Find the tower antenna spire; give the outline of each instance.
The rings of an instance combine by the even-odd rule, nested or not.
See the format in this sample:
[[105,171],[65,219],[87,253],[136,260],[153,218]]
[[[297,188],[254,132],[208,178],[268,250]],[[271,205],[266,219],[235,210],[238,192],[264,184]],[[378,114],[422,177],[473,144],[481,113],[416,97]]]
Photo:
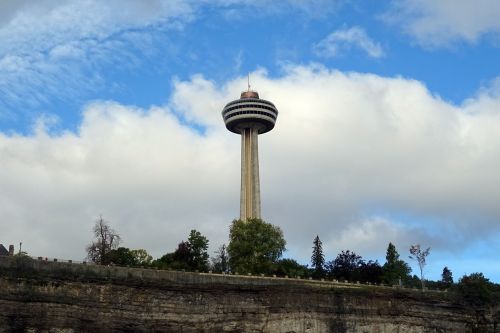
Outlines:
[[247,77],[248,86],[248,90],[249,92],[251,87],[250,82],[250,76],[248,72]]

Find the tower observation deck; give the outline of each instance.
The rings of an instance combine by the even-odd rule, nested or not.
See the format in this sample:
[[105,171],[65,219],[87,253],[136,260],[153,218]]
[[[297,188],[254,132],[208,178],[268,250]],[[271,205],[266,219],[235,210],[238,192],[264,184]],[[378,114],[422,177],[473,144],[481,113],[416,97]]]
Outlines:
[[240,219],[244,221],[250,218],[261,218],[260,190],[259,175],[258,148],[258,135],[271,131],[274,127],[277,118],[278,112],[273,103],[259,98],[258,92],[248,90],[241,93],[240,99],[231,102],[226,105],[222,111],[222,115],[227,129],[232,132],[241,135],[241,184],[240,207]]

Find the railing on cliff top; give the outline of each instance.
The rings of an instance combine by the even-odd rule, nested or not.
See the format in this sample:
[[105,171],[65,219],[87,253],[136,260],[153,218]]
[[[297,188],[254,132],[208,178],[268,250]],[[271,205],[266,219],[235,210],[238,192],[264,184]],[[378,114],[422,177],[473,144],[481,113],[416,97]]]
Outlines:
[[[340,286],[352,288],[359,288],[363,286],[369,286],[381,288],[403,289],[407,290],[422,291],[413,287],[407,287],[403,285],[390,285],[378,284],[367,282],[362,283],[358,281],[354,282],[345,280],[341,281],[334,279],[313,279],[312,277],[306,278],[299,276],[292,277],[292,276],[267,275],[263,274],[253,275],[251,273],[245,274],[238,274],[238,272],[219,273],[210,271],[206,272],[175,270],[167,270],[155,268],[125,266],[113,265],[99,265],[92,262],[70,260],[55,258],[25,256],[32,260],[34,269],[40,268],[46,265],[63,265],[67,268],[76,266],[87,267],[97,274],[114,275],[119,278],[123,277],[127,277],[155,279],[162,279],[167,273],[180,274],[195,274],[201,277],[206,277],[210,276],[224,278],[237,278],[265,280],[277,282],[280,281],[286,281],[328,286]],[[434,292],[446,292],[446,290],[432,289],[425,289],[425,291]],[[0,256],[0,264],[3,258],[15,258],[17,257]]]

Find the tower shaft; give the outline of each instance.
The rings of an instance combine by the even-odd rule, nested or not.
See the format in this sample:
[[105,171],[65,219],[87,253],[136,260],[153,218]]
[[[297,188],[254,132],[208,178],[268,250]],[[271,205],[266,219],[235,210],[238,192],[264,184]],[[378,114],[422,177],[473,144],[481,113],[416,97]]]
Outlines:
[[240,211],[240,219],[245,221],[249,218],[261,218],[260,192],[259,173],[258,148],[258,129],[254,127],[241,129],[241,136],[242,140],[241,145],[241,188]]

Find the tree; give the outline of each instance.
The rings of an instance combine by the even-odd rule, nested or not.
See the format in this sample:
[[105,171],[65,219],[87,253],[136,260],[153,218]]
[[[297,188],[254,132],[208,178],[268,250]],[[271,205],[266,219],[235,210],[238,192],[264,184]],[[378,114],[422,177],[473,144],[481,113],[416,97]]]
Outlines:
[[121,247],[119,247],[119,248],[111,250],[108,255],[108,263],[121,266],[133,266],[135,265],[135,261],[133,256],[129,248]]
[[383,277],[383,281],[388,284],[394,285],[395,284],[399,284],[400,281],[407,281],[411,278],[410,275],[411,269],[407,263],[399,259],[399,255],[394,244],[389,243],[386,254],[386,262],[383,266],[383,270],[384,272]]
[[343,251],[337,255],[336,259],[328,264],[329,271],[329,275],[339,280],[355,281],[359,280],[359,268],[363,262],[362,257],[358,255],[354,252],[348,251]]
[[317,235],[313,242],[313,252],[311,257],[311,261],[313,269],[313,275],[314,277],[319,278],[323,277],[325,272],[325,261],[323,252],[322,247],[322,243],[318,235]]
[[209,240],[199,232],[195,230],[191,230],[188,241],[181,241],[174,252],[168,253],[151,263],[153,266],[164,269],[186,270],[195,271],[193,270],[208,271],[208,262],[209,256],[207,252]]
[[178,269],[174,267],[173,268],[172,264],[174,261],[173,256],[173,252],[165,254],[162,256],[152,261],[151,266],[154,267],[161,269]]
[[184,263],[187,269],[187,266],[190,259],[190,250],[189,243],[184,241],[181,241],[178,245],[177,249],[173,252],[173,257],[172,255],[173,260],[174,260],[180,263]]
[[364,282],[368,282],[378,284],[382,282],[384,272],[382,266],[376,261],[371,261],[371,260],[367,262],[361,261],[359,268],[360,281]]
[[133,259],[134,264],[132,265],[139,266],[150,266],[152,262],[152,256],[148,254],[147,250],[141,249],[134,249],[136,250],[131,250],[130,253]]
[[97,220],[93,228],[93,232],[96,239],[86,247],[87,257],[91,261],[102,265],[110,263],[109,255],[110,251],[117,248],[121,240],[120,236],[109,225],[104,219],[100,216]]
[[494,289],[492,283],[481,273],[473,273],[469,275],[464,275],[459,281],[457,285],[458,291],[464,301],[468,304],[476,306],[480,306],[488,304],[492,301],[493,293]]
[[146,250],[143,249],[131,250],[128,248],[123,247],[119,247],[119,248],[111,250],[108,255],[109,263],[122,266],[149,266],[152,261],[152,257],[148,254]]
[[152,266],[157,267],[162,269],[185,270],[190,270],[189,262],[190,258],[190,252],[189,245],[186,241],[181,241],[178,245],[176,251],[168,253],[157,259],[152,262]]
[[399,255],[396,249],[395,245],[390,242],[387,249],[386,254],[386,261],[389,263],[393,263],[399,260]]
[[191,230],[188,240],[187,244],[189,249],[189,255],[188,262],[189,268],[193,270],[206,271],[208,270],[208,262],[209,256],[207,251],[209,242],[207,238],[200,233],[199,231],[195,230]]
[[230,241],[228,247],[229,261],[231,270],[235,272],[256,274],[261,273],[271,273],[273,264],[277,262],[285,249],[286,242],[284,239],[283,234],[280,228],[264,221],[260,219],[250,218],[245,221],[237,220],[233,221],[230,230]]
[[224,244],[216,251],[215,252],[216,256],[212,258],[212,269],[214,272],[221,273],[227,273],[229,270],[229,257],[227,251],[226,245]]
[[294,277],[310,277],[310,271],[307,266],[299,264],[296,260],[292,259],[285,258],[277,261],[275,267],[274,274],[281,277],[285,276]]
[[421,287],[423,291],[425,286],[425,284],[423,271],[426,264],[426,258],[430,253],[430,247],[425,250],[422,250],[420,244],[415,244],[417,245],[411,245],[409,250],[411,255],[410,254],[409,258],[417,261],[420,271],[420,275]]
[[446,287],[450,287],[453,283],[453,278],[451,270],[450,271],[448,267],[444,267],[442,273],[442,277],[441,281]]

